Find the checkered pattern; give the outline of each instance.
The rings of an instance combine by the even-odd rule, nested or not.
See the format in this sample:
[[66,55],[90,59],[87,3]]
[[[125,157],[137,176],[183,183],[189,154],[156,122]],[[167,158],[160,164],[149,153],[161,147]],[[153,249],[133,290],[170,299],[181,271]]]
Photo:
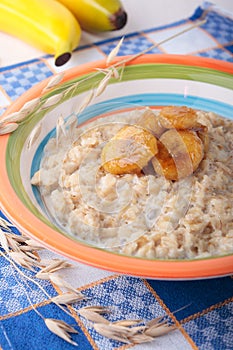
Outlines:
[[[90,301],[78,305],[80,306],[103,305],[111,307],[112,313],[105,316],[111,322],[113,322],[124,318],[127,319],[142,319],[146,321],[159,316],[166,315],[165,311],[151,293],[142,280],[129,277],[122,276],[120,277],[116,277],[105,282],[91,287],[84,291],[85,295],[89,297]],[[82,321],[87,328],[91,336],[95,341],[100,349],[108,350],[115,349],[124,344],[111,340],[106,340],[106,338],[100,335],[91,327],[91,323],[87,321],[81,316]]]
[[[0,303],[1,316],[2,316],[19,311],[28,307],[32,304],[38,304],[47,299],[45,293],[34,284],[32,283],[15,271],[14,267],[10,264],[2,257],[0,259]],[[53,296],[56,294],[54,289],[48,281],[44,280],[39,282],[41,286],[49,295]],[[23,270],[24,275],[28,277],[33,279],[33,274],[27,270]]]
[[222,49],[218,48],[210,50],[207,50],[203,52],[197,53],[197,56],[208,57],[220,60],[231,62],[233,62],[233,55],[226,51]]
[[233,54],[233,45],[226,45],[225,48],[227,50],[231,53],[232,56]]
[[228,44],[228,43],[232,42],[233,38],[233,20],[230,18],[221,16],[215,12],[209,12],[206,17],[207,21],[203,26],[203,29],[207,32],[214,38],[216,39],[216,41],[222,45]]
[[[8,263],[3,263],[0,259],[1,267],[0,274],[1,278],[0,299],[0,337],[3,350],[36,349],[39,341],[41,348],[73,350],[73,347],[49,332],[46,328],[38,313],[44,317],[50,317],[63,320],[74,326],[78,331],[78,335],[72,335],[73,340],[79,343],[83,350],[113,350],[122,349],[123,343],[103,337],[93,329],[92,323],[78,314],[78,310],[82,307],[100,305],[110,307],[112,313],[104,315],[110,322],[125,319],[142,319],[143,323],[159,316],[167,316],[176,320],[179,329],[164,337],[158,338],[150,344],[139,346],[135,346],[135,350],[187,350],[191,349],[190,341],[196,344],[198,349],[209,350],[231,350],[231,326],[233,307],[232,289],[233,285],[233,279],[229,277],[219,279],[179,282],[147,280],[125,276],[112,275],[82,287],[82,293],[88,298],[71,306],[70,310],[77,314],[76,319],[77,323],[46,299],[40,289],[24,281],[10,268]],[[54,289],[45,281],[39,282],[49,295],[54,296]],[[82,269],[77,268],[73,274],[73,279],[82,278]],[[24,331],[24,336],[19,338],[18,330]],[[10,348],[8,341],[6,330],[10,336]],[[32,273],[23,270],[31,278]],[[33,341],[35,332],[37,336],[35,342]]]
[[16,99],[33,86],[39,82],[40,82],[53,74],[51,71],[43,62],[36,62],[29,65],[24,65],[14,69],[3,72],[0,75],[0,84],[5,91],[11,99],[13,101]]
[[[126,38],[120,48],[119,52],[119,56],[129,55],[138,53],[147,49],[154,44],[154,43],[149,40],[145,37],[141,35],[136,35],[138,36],[134,36]],[[113,48],[117,45],[119,41],[118,40],[100,46],[101,50],[107,55],[110,53]],[[157,48],[153,48],[149,53],[161,53],[161,51]]]
[[202,316],[190,321],[184,325],[185,331],[194,339],[197,345],[199,350],[206,350],[219,349],[232,350],[232,336],[231,338],[232,330],[233,301],[219,309],[214,310],[207,313]]
[[177,39],[166,42],[164,41],[168,38],[178,34],[180,32],[189,28],[191,23],[186,23],[173,27],[165,28],[162,30],[158,30],[152,31],[148,33],[148,37],[153,41],[157,43],[163,42],[163,44],[160,44],[159,47],[164,53],[171,54],[195,54],[200,51],[216,46],[216,42],[205,32],[200,28],[196,28],[192,30],[185,33],[181,36],[175,37]]

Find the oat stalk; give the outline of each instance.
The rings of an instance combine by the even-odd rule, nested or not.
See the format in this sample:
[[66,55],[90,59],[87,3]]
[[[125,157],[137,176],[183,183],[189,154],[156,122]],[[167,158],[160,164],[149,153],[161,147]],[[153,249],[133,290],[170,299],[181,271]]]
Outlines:
[[[18,286],[19,284],[22,289],[23,289],[27,299],[29,303],[32,308],[37,314],[37,315],[43,319],[43,317],[41,313],[37,310],[32,302],[30,297],[24,285],[24,284],[19,281],[18,276],[16,278],[16,272],[18,271],[15,271],[12,264],[11,263],[11,267],[12,273],[14,277],[17,282]],[[31,289],[27,283],[27,282],[24,281],[25,284],[26,282],[27,287]]]
[[50,300],[56,304],[63,305],[68,305],[76,303],[85,299],[87,299],[84,295],[75,293],[76,292],[67,292],[60,295],[57,295]]
[[[0,218],[0,246],[5,252],[0,253],[11,265],[14,269],[28,281],[35,284],[46,296],[50,300],[68,315],[72,316],[68,310],[61,305],[66,306],[87,298],[82,293],[75,289],[61,278],[53,273],[62,269],[71,267],[69,263],[62,261],[53,261],[47,266],[41,267],[43,263],[39,261],[39,259],[35,252],[42,247],[26,237],[9,233],[12,226],[8,221]],[[65,91],[61,91],[61,83],[65,74],[54,75],[49,81],[43,92],[53,91],[54,94],[46,99],[36,98],[26,103],[19,111],[0,118],[0,135],[10,133],[17,129],[20,123],[24,121],[30,114],[36,111],[44,111],[54,107],[65,97],[70,93],[70,98],[74,95],[80,83],[82,83],[96,76],[104,75],[96,87],[91,90],[84,100],[82,104],[74,113],[79,114],[91,103],[94,98],[100,96],[105,90],[111,78],[121,80],[124,71],[125,65],[142,55],[147,53],[157,47],[205,23],[205,19],[168,38],[128,58],[120,60],[114,64],[109,65],[117,55],[123,42],[123,37],[116,47],[111,51],[106,60],[107,69],[99,69],[94,73],[79,81],[66,84]],[[171,324],[168,318],[161,316],[147,322],[140,320],[122,320],[111,322],[102,315],[110,312],[109,308],[99,306],[83,307],[78,310],[79,314],[87,320],[93,323],[93,328],[100,334],[111,339],[119,341],[128,344],[140,344],[153,341],[157,337],[168,333],[176,328],[174,324]],[[78,345],[71,338],[70,333],[78,333],[75,329],[63,321],[50,318],[45,318],[36,310],[35,310],[44,320],[45,324],[49,330],[63,339],[73,345]],[[18,266],[19,265],[33,272],[35,267],[41,269],[34,277],[47,279],[59,287],[67,289],[69,291],[52,298],[36,280],[26,275]],[[77,123],[77,118],[73,115],[69,122],[65,123],[62,117],[58,118],[57,127],[57,134],[66,134],[66,128],[76,127]],[[30,149],[37,139],[41,131],[41,122],[34,129],[30,136],[26,147]],[[3,232],[2,228],[7,232]]]
[[[33,272],[36,271],[32,268],[44,266],[40,269],[44,274],[48,273],[50,280],[52,280],[51,276],[56,272],[62,269],[70,268],[72,266],[69,262],[58,259],[54,259],[46,265],[45,261],[39,261],[39,257],[33,253],[41,248],[40,245],[24,236],[9,232],[12,225],[6,220],[0,217],[0,247],[4,251],[0,251],[0,256],[2,256],[9,262],[12,269],[14,269],[13,273],[17,272],[24,280],[34,284],[42,291],[45,296],[67,314],[72,317],[72,316],[68,310],[62,306],[85,299],[85,296],[81,293],[77,291],[70,293],[66,293],[52,298],[42,286],[33,278],[25,274],[18,266],[19,265],[24,268]],[[49,330],[73,345],[78,345],[70,339],[70,333],[75,333],[76,331],[63,321],[51,319],[45,319],[41,313],[35,308],[24,286],[18,280],[15,275],[15,278],[23,289],[28,300],[33,309],[44,321]],[[70,285],[65,282],[62,284],[62,279],[59,277],[59,284],[70,288]],[[27,285],[29,289],[31,287]]]
[[158,43],[154,44],[142,51],[118,62],[113,65],[113,67],[117,67],[125,64],[132,61],[137,58],[147,53],[161,45],[178,37],[186,33],[195,28],[199,27],[205,23],[206,21],[206,19],[199,21],[190,26],[183,30],[167,38],[166,38]]
[[43,92],[46,92],[51,89],[57,87],[62,80],[64,76],[64,73],[60,73],[60,74],[55,75],[50,79],[48,83],[43,90]]
[[97,332],[103,336],[126,344],[140,344],[153,341],[156,337],[164,335],[177,328],[175,325],[171,323],[168,317],[160,316],[154,319],[144,323],[142,319],[136,320],[122,320],[111,322],[100,314],[109,313],[110,309],[105,307],[95,306],[90,306],[88,307],[84,307],[78,310],[78,313],[87,320],[92,322],[92,325],[96,332]]
[[108,56],[106,60],[107,65],[109,65],[110,62],[116,57],[123,42],[124,38],[123,36],[115,48],[112,49]]
[[[95,305],[81,308],[76,311],[84,318],[91,323],[95,331],[105,337],[127,344],[140,344],[153,341],[157,337],[168,333],[176,328],[173,324],[171,324],[168,318],[163,316],[158,317],[145,323],[141,319],[137,320],[130,320],[125,319],[112,322],[102,315],[109,314],[112,310],[108,307]],[[57,271],[72,267],[69,262],[58,259],[54,259],[47,262],[42,260],[40,263],[40,270],[35,276],[46,274],[49,280],[58,286],[66,289],[69,291],[52,298],[36,280],[28,276],[22,271],[19,268],[13,259],[14,255],[22,259],[22,253],[20,249],[27,247],[27,241],[36,249],[41,249],[32,240],[32,242],[26,237],[2,231],[1,239],[0,243],[2,248],[6,248],[7,253],[1,253],[16,271],[26,280],[35,284],[47,297],[50,301],[54,303],[66,313],[70,316],[72,316],[68,310],[63,307],[80,301],[86,299],[84,295],[62,279],[60,276],[54,275]],[[63,321],[50,318],[44,318],[42,314],[34,308],[29,296],[27,296],[30,303],[40,317],[44,320],[45,324],[49,330],[66,341],[73,345],[77,345],[71,338],[70,333],[76,333],[75,329]],[[21,265],[30,270],[31,266],[27,266],[27,260],[20,263]],[[3,227],[10,228],[8,222],[3,221]],[[37,265],[34,259],[29,259],[30,263]],[[8,239],[10,236],[11,240]]]
[[76,342],[72,341],[71,337],[69,333],[79,333],[75,329],[63,321],[55,319],[49,318],[45,318],[44,321],[47,327],[50,331],[66,341],[71,344],[76,346],[78,345]]
[[13,227],[13,225],[8,221],[1,217],[0,218],[0,228],[2,228],[10,232],[11,231],[11,227]]
[[[197,22],[183,30],[167,38],[156,44],[154,44],[140,52],[127,58],[120,60],[112,65],[108,65],[115,59],[123,42],[124,38],[122,38],[114,49],[109,54],[106,60],[106,64],[109,68],[98,70],[94,73],[83,79],[77,82],[71,82],[66,85],[64,91],[60,90],[64,75],[63,73],[53,76],[49,81],[47,85],[42,92],[53,91],[54,95],[51,96],[44,100],[40,98],[27,102],[19,111],[7,116],[0,118],[0,135],[10,133],[17,129],[20,122],[22,121],[33,112],[46,110],[54,107],[66,96],[71,93],[70,99],[75,92],[79,84],[84,82],[96,76],[105,72],[106,76],[100,82],[96,89],[95,97],[103,93],[107,86],[110,78],[121,79],[126,63],[130,62],[143,55],[149,52],[155,48],[184,34],[193,29],[202,25],[207,21],[206,19]],[[92,100],[93,97],[88,96],[89,101],[82,105],[79,112],[86,108]],[[122,67],[121,74],[117,70]]]
[[[3,256],[14,268],[19,274],[20,275],[30,282],[37,286],[50,301],[52,298],[46,290],[41,286],[39,282],[25,274],[18,266],[16,262],[7,254],[3,252],[0,252],[0,256]],[[56,305],[63,311],[70,316],[72,316],[69,311],[58,303],[55,302]]]
[[37,124],[31,133],[28,140],[27,144],[27,148],[29,151],[34,144],[38,138],[41,132],[42,128],[42,123],[40,122],[41,123]]

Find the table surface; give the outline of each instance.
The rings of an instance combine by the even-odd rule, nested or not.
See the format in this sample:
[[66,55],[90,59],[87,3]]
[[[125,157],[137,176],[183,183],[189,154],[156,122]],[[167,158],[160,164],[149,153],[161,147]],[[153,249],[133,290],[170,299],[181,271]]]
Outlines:
[[[75,263],[77,268],[72,273],[64,274],[67,282],[90,298],[90,305],[110,305],[115,313],[116,319],[123,318],[136,318],[145,317],[149,319],[159,315],[167,315],[173,319],[178,326],[179,330],[157,339],[153,343],[133,346],[133,350],[187,350],[191,349],[212,350],[232,350],[233,280],[231,276],[207,280],[193,281],[155,281],[117,275],[110,272]],[[42,79],[78,64],[105,57],[109,50],[108,40],[132,33],[139,33],[139,38],[143,37],[143,46],[146,40],[153,41],[160,32],[150,32],[151,28],[171,25],[172,32],[174,23],[188,19],[203,2],[198,0],[121,0],[129,16],[128,22],[124,29],[114,32],[97,35],[82,33],[80,47],[85,49],[75,52],[71,60],[62,69],[54,66],[52,57],[47,56],[42,52],[6,34],[0,32],[0,115],[6,110],[9,105],[23,93],[26,88],[21,85],[18,90],[10,80],[22,73],[27,83],[30,79],[24,69],[28,64],[30,75],[35,66]],[[74,323],[50,302],[46,298],[42,291],[22,278],[14,272],[10,264],[0,258],[0,350],[59,349],[74,349],[76,348],[50,333],[41,322],[36,311],[40,311],[44,316],[58,318],[72,324]],[[76,320],[80,331],[77,336],[78,348],[84,350],[101,350],[126,349],[130,347],[98,336],[83,318],[77,315]],[[233,62],[233,52],[216,49],[207,53],[218,55],[223,60]],[[215,4],[228,12],[233,12],[233,0],[216,0]],[[42,286],[49,296],[55,296],[60,289],[46,281],[42,281]],[[60,257],[46,249],[40,253],[43,259],[50,259]],[[182,49],[182,44],[178,49],[172,45],[165,48],[172,53]],[[205,56],[204,48],[206,42],[202,40],[200,54]],[[136,35],[131,39],[139,46]],[[206,40],[216,44],[210,37],[206,36]],[[97,51],[96,42],[102,42]],[[86,306],[85,301],[78,306]],[[125,49],[130,50],[129,42]],[[141,32],[148,33],[140,37]],[[27,276],[31,277],[30,272],[26,272]],[[229,44],[233,45],[233,37]],[[183,311],[182,306],[187,306]],[[36,83],[35,79],[32,84]]]
[[[86,45],[108,38],[125,35],[127,33],[135,32],[168,24],[191,16],[196,7],[202,4],[201,0],[142,0],[121,0],[128,14],[128,23],[122,30],[102,35],[92,35],[85,33],[82,34],[80,45]],[[44,53],[11,36],[0,32],[0,67],[12,65],[23,61],[27,61],[34,58],[37,58],[44,55]],[[233,12],[233,0],[217,0],[213,3],[229,11]]]

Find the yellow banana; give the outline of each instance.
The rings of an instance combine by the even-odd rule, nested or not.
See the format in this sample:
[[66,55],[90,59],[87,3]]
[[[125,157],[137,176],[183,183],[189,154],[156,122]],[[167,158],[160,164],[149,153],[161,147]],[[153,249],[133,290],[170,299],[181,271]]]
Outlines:
[[78,46],[81,34],[81,30],[78,22],[71,12],[64,6],[55,0],[0,0],[0,30],[17,37],[49,54],[55,55],[55,65],[60,66],[67,62],[71,56],[72,51]]
[[110,31],[119,29],[123,28],[127,21],[127,15],[123,8],[120,0],[57,0],[64,5],[74,14],[83,30],[91,32],[97,32]]

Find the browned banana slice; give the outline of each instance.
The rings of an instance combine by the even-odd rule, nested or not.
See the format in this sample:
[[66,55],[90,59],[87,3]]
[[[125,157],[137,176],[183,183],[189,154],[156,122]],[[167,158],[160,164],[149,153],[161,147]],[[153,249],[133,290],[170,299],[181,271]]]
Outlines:
[[102,164],[103,169],[110,173],[118,175],[131,173],[135,173],[139,174],[142,168],[147,165],[150,160],[157,152],[157,141],[155,137],[147,130],[135,125],[129,125],[122,128],[103,148],[101,156]]
[[182,130],[187,129],[189,129],[193,127],[197,124],[197,115],[195,111],[191,108],[184,106],[169,106],[162,108],[159,115],[159,119],[160,123],[163,127],[167,129],[171,129],[173,128]]
[[137,123],[139,125],[144,128],[148,130],[154,135],[157,137],[160,137],[165,130],[165,129],[160,123],[159,118],[155,115],[151,109],[147,108],[143,114],[142,114]]
[[163,143],[158,140],[157,142],[158,148],[158,152],[156,156],[152,159],[152,164],[154,169],[156,173],[163,176],[167,179],[170,180],[176,180],[178,179],[178,175],[175,163],[172,157],[165,146],[164,147]]
[[204,154],[204,148],[203,144],[201,140],[194,131],[186,130],[178,130],[172,129],[165,132],[161,137],[158,143],[158,152],[156,156],[152,159],[152,162],[154,169],[159,175],[163,175],[167,179],[172,180],[176,180],[184,178],[192,174],[197,168],[203,158]]
[[203,131],[197,131],[197,134],[198,136],[201,140],[203,144],[204,148],[204,149],[205,154],[208,150],[209,146],[209,136],[207,132]]
[[195,126],[191,129],[195,131],[196,131],[198,136],[201,140],[204,146],[204,152],[208,152],[207,151],[209,147],[209,142],[208,127],[198,122],[197,122]]

